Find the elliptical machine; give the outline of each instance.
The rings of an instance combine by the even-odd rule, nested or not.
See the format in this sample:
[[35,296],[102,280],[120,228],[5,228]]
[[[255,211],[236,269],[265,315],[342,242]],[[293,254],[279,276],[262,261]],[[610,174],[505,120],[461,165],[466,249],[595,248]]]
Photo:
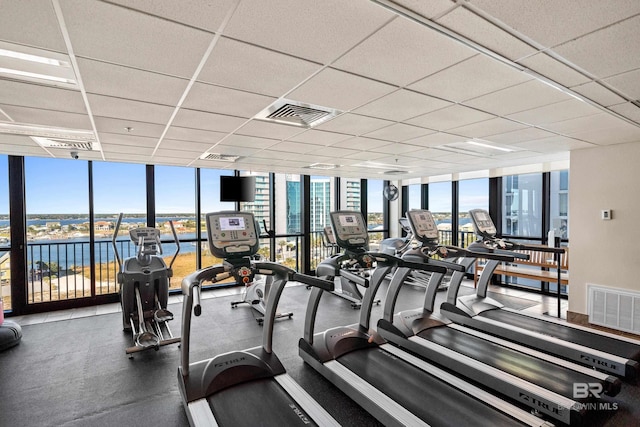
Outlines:
[[134,228],[129,231],[130,238],[137,250],[136,256],[122,260],[118,251],[116,240],[123,216],[122,212],[118,218],[114,232],[112,243],[118,266],[117,280],[120,286],[119,296],[122,310],[123,331],[131,331],[134,343],[131,347],[126,348],[126,353],[132,358],[132,354],[152,348],[157,351],[162,346],[181,342],[179,338],[172,335],[168,322],[173,319],[173,315],[167,308],[169,282],[172,275],[172,266],[180,250],[179,242],[172,222],[169,221],[176,245],[176,251],[168,267],[162,258],[162,248],[160,240],[160,230],[150,227],[144,227]]
[[[266,303],[273,279],[272,276],[257,275],[253,276],[241,276],[235,273],[233,275],[237,283],[241,283],[245,286],[241,300],[231,301],[231,307],[235,308],[240,304],[249,304],[252,308],[262,315],[256,318],[257,323],[262,326],[264,322],[264,316],[266,312]],[[281,312],[277,311],[274,318],[286,318],[291,319],[294,313],[290,312]],[[263,220],[263,226],[269,238],[273,238],[275,235],[274,231],[267,229],[266,222],[267,221]],[[255,261],[264,261],[263,257],[257,254],[252,255]],[[260,229],[256,221],[256,230]]]

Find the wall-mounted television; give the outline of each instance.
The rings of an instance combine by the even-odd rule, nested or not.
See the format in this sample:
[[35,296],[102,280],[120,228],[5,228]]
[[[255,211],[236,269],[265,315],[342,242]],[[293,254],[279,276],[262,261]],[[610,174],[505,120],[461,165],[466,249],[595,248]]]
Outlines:
[[255,177],[222,176],[220,176],[220,202],[253,202],[255,199]]

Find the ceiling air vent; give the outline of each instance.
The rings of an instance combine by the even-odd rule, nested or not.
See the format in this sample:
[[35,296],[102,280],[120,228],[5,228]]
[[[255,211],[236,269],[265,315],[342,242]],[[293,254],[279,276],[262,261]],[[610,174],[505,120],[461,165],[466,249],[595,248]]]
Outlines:
[[81,150],[87,151],[100,150],[97,147],[95,142],[85,142],[65,140],[59,140],[47,138],[39,137],[32,137],[37,143],[43,147],[48,148],[62,149]]
[[400,175],[408,173],[408,171],[404,170],[390,170],[383,172],[383,174],[388,175]]
[[234,155],[230,155],[215,153],[205,153],[199,157],[201,158],[199,159],[206,160],[222,161],[227,162],[234,162],[240,158],[240,156]]
[[334,169],[340,167],[340,165],[324,163],[315,163],[308,166],[305,166],[305,168],[314,169],[325,170],[329,170]]
[[291,125],[306,128],[314,127],[333,118],[342,113],[341,111],[335,109],[284,99],[280,99],[256,115],[256,119]]

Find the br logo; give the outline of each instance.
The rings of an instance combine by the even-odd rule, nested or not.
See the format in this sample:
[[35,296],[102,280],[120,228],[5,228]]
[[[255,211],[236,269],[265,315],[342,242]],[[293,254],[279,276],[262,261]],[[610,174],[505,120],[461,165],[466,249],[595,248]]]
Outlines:
[[598,383],[573,383],[573,398],[587,398],[591,396],[596,398],[600,398],[603,390],[602,384]]

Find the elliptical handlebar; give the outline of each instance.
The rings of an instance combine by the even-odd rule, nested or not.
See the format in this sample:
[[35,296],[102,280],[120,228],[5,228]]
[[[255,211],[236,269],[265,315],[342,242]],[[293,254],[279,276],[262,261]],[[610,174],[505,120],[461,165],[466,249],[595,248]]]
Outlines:
[[172,220],[169,221],[169,222],[172,233],[176,247],[176,251],[173,256],[171,260],[169,265],[169,269],[171,269],[173,264],[177,257],[180,251],[180,245],[174,225]]
[[119,254],[116,241],[121,223],[123,217],[123,213],[120,213],[116,222],[116,224],[113,235],[112,242],[113,247],[116,259],[119,267],[118,271],[120,271],[122,266],[122,260]]

